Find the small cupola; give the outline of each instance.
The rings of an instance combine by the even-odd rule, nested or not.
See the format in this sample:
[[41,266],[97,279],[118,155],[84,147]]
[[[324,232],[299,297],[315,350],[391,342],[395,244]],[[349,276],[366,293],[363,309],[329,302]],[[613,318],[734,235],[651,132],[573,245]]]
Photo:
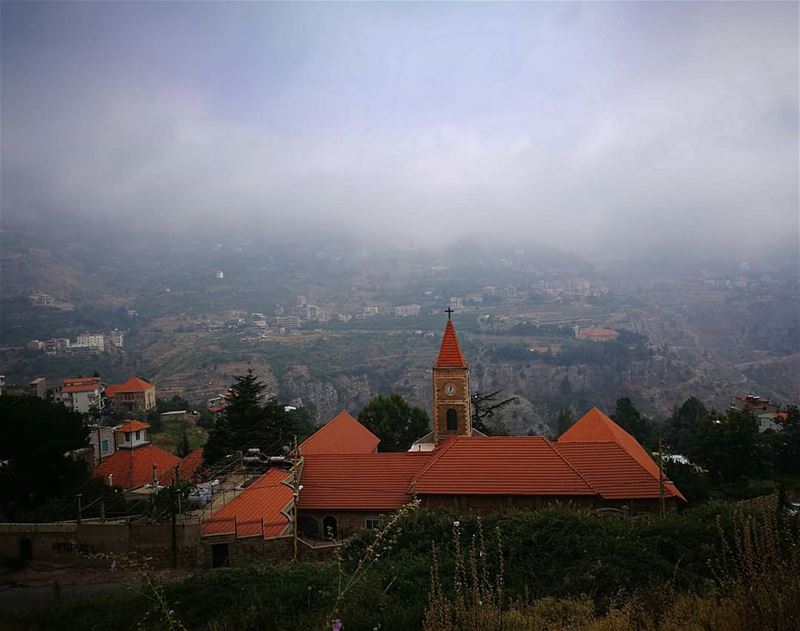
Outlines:
[[149,444],[149,440],[148,431],[151,425],[136,419],[127,421],[116,429],[117,435],[117,449],[130,449]]

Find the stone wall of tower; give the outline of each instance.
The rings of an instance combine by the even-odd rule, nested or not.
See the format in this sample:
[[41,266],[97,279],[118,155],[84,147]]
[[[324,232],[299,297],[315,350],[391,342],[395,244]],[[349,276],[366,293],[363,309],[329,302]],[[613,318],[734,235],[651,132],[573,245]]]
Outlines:
[[[470,393],[468,367],[433,367],[433,422],[435,442],[439,442],[450,435],[463,435],[468,436],[472,435]],[[450,408],[456,411],[456,430],[447,429],[447,413]]]

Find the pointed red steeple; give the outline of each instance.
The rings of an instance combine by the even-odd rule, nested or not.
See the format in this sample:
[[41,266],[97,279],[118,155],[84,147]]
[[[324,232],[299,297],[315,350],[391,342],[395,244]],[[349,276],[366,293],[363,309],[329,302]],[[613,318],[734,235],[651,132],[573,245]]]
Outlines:
[[466,368],[466,364],[459,346],[455,330],[452,321],[448,320],[446,326],[443,337],[439,354],[435,365],[437,368],[446,367],[451,367]]

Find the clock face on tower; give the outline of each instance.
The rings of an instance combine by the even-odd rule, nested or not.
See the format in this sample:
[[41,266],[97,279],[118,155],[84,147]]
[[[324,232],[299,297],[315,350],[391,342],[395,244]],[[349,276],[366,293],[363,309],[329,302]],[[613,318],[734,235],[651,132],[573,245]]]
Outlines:
[[456,387],[453,383],[449,383],[445,385],[444,389],[446,394],[450,396],[454,395],[456,391]]

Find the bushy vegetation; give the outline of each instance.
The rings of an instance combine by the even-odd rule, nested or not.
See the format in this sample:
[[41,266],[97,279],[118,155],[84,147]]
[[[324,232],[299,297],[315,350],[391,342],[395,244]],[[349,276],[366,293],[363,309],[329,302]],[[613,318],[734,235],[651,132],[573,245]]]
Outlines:
[[379,437],[381,441],[379,447],[381,452],[390,452],[407,451],[415,440],[427,433],[430,423],[427,413],[422,409],[406,402],[404,398],[397,394],[379,395],[371,400],[361,411],[358,416],[358,421]]
[[5,624],[19,631],[89,629],[170,628],[167,615],[192,630],[329,629],[332,616],[342,619],[346,629],[545,629],[752,629],[757,615],[777,629],[791,629],[792,607],[800,593],[797,526],[779,518],[774,504],[747,512],[729,503],[711,503],[679,515],[619,519],[566,510],[518,513],[481,519],[436,510],[413,511],[385,531],[379,545],[371,532],[356,538],[342,551],[341,562],[291,563],[209,572],[162,586],[167,607],[145,590],[76,601],[64,599],[47,607],[6,619]]

